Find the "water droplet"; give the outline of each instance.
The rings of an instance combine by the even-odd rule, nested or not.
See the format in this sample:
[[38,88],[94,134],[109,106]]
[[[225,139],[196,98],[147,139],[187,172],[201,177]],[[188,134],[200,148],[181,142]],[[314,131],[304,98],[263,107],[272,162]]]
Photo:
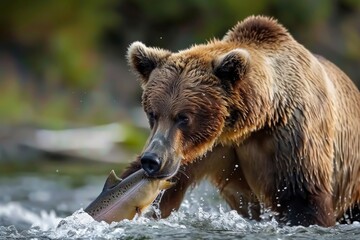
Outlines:
[[236,168],[240,167],[236,164],[235,167]]
[[226,181],[229,181],[229,178],[226,178]]
[[281,207],[281,204],[277,204],[277,207]]

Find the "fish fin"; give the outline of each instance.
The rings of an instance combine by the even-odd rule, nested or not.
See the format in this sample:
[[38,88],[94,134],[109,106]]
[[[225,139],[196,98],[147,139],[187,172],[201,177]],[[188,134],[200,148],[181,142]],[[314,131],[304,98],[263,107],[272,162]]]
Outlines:
[[104,185],[103,190],[109,189],[115,186],[121,182],[122,180],[121,178],[117,177],[117,176],[114,170],[111,170],[111,171]]
[[175,184],[175,182],[167,181],[168,180],[164,180],[160,182],[160,187],[159,185],[160,190],[167,189],[168,189],[174,186]]

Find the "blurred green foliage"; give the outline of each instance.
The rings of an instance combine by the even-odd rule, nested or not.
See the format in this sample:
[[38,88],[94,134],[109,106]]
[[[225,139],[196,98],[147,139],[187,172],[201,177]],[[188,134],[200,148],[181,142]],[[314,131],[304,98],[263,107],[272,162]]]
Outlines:
[[[254,14],[270,15],[278,19],[294,36],[300,42],[314,52],[322,55],[331,60],[341,68],[359,85],[360,75],[358,68],[360,61],[360,0],[306,0],[300,1],[278,0],[225,0],[221,1],[209,0],[185,0],[181,1],[169,0],[146,1],[142,0],[79,0],[43,1],[39,0],[27,1],[0,1],[0,123],[34,123],[55,128],[64,128],[68,123],[85,124],[99,124],[114,121],[131,120],[129,111],[140,104],[140,88],[127,69],[124,56],[128,46],[132,41],[139,40],[146,44],[176,50],[217,37],[221,38],[236,22]],[[141,143],[134,140],[130,145],[137,145]]]
[[125,132],[123,134],[124,141],[121,144],[129,150],[137,153],[141,151],[144,145],[144,144],[148,137],[149,133],[148,131],[143,131],[145,130],[137,127],[136,127],[129,123],[124,123],[123,126]]
[[116,18],[115,14],[111,14],[110,9],[113,1],[92,0],[82,1],[71,1],[67,0],[61,1],[48,1],[36,0],[29,2],[14,0],[14,1],[1,1],[0,28],[0,36],[2,44],[6,47],[21,48],[24,54],[23,56],[30,68],[48,81],[58,82],[62,84],[83,89],[94,86],[99,77],[100,66],[98,53],[99,47],[101,44],[100,40],[105,30],[115,22]]

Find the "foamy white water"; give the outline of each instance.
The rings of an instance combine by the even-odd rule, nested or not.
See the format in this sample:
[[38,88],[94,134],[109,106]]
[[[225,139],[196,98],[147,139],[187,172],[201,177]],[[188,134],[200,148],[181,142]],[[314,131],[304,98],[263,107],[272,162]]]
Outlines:
[[[64,187],[62,181],[37,178],[25,178],[18,181],[9,188],[4,185],[4,181],[0,182],[0,190],[9,194],[0,198],[0,239],[24,238],[29,239],[167,239],[295,239],[360,239],[360,223],[349,225],[340,225],[330,228],[322,228],[317,226],[307,227],[282,227],[274,220],[268,220],[261,222],[250,221],[239,216],[235,211],[231,211],[219,197],[216,191],[209,184],[201,184],[198,189],[188,194],[179,211],[172,214],[169,218],[157,220],[143,216],[130,221],[126,220],[110,224],[95,221],[86,213],[82,210],[101,190],[103,179],[98,178],[95,185],[93,180],[89,181],[89,185],[74,189]],[[43,209],[39,207],[45,198],[47,203]],[[56,186],[56,195],[52,190]],[[41,192],[38,185],[42,185]]]
[[0,204],[0,218],[6,218],[10,220],[15,224],[18,222],[26,223],[34,227],[38,227],[42,230],[48,230],[55,227],[60,222],[61,218],[57,217],[55,211],[53,210],[49,212],[45,211],[46,210],[41,210],[39,214],[37,214],[24,208],[20,203],[16,202],[8,202],[10,203]]

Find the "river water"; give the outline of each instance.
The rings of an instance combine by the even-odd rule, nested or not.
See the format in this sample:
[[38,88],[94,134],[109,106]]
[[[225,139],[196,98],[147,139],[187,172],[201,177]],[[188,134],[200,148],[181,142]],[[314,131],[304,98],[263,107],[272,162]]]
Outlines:
[[74,184],[71,178],[64,176],[55,176],[24,175],[12,177],[0,177],[0,239],[236,239],[360,239],[360,223],[354,223],[350,225],[339,225],[329,228],[324,228],[316,226],[306,227],[280,227],[275,220],[265,220],[261,222],[257,222],[245,219],[229,209],[219,197],[216,191],[208,183],[203,183],[198,187],[188,193],[179,211],[172,214],[168,219],[155,220],[142,215],[131,221],[127,220],[110,224],[95,221],[82,210],[100,193],[106,176],[90,177],[83,179],[82,184]]

